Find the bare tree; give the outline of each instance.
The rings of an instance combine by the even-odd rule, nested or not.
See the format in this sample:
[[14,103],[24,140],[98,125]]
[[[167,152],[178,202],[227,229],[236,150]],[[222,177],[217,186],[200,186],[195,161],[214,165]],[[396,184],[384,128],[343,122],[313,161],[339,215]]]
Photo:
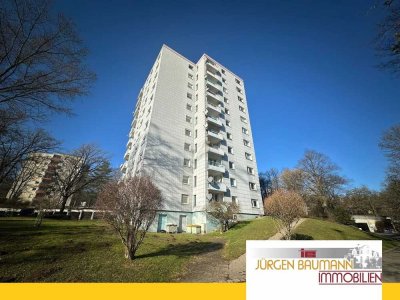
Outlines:
[[383,61],[380,66],[384,68],[392,71],[395,73],[400,73],[400,1],[396,0],[386,0],[382,1],[384,6],[387,11],[387,14],[385,18],[379,25],[379,30],[378,35],[376,39],[377,50]]
[[59,203],[59,199],[55,197],[52,195],[46,195],[43,197],[39,199],[41,200],[34,200],[32,204],[38,212],[36,217],[34,226],[36,227],[40,227],[42,223],[43,219],[46,214],[48,210],[54,210],[57,206]]
[[267,197],[273,194],[273,192],[279,189],[280,187],[279,172],[276,168],[272,168],[264,172],[259,174],[259,178],[260,184],[261,194],[263,201]]
[[305,184],[305,175],[302,170],[298,169],[285,169],[281,172],[280,176],[280,180],[282,187],[282,189],[299,193],[300,195],[304,194]]
[[133,260],[138,249],[143,241],[146,234],[154,220],[158,211],[163,208],[163,200],[161,192],[154,184],[149,176],[131,177],[121,181],[112,181],[104,185],[98,197],[97,204],[98,209],[104,211],[104,218],[118,233],[125,247],[125,257]]
[[293,229],[301,218],[306,215],[306,206],[304,201],[301,196],[297,193],[290,191],[282,190],[278,190],[267,199],[265,206],[265,210],[267,215],[272,216],[275,220],[275,225],[278,231],[283,235],[285,239],[290,240],[293,233]]
[[389,161],[389,166],[387,174],[389,178],[400,181],[400,124],[398,124],[393,126],[384,133],[382,137],[381,141],[379,145],[384,152]]
[[94,145],[86,144],[71,152],[70,155],[64,157],[60,168],[55,169],[54,174],[54,184],[56,193],[60,195],[60,213],[63,213],[67,202],[73,195],[86,188],[106,182],[110,177],[112,171],[109,167],[109,163],[104,152]]
[[13,183],[6,197],[13,202],[18,200],[20,195],[27,186],[30,181],[34,178],[40,176],[40,170],[43,166],[44,158],[40,155],[35,155],[35,153],[31,153],[21,164],[20,171],[14,176]]
[[213,201],[209,204],[207,212],[209,214],[213,217],[219,222],[220,226],[220,231],[221,233],[227,231],[234,220],[235,215],[240,212],[239,211],[239,206],[235,203],[233,202]]
[[27,161],[32,154],[38,152],[46,152],[53,151],[58,147],[59,143],[52,138],[48,133],[40,129],[35,131],[22,130],[21,128],[13,126],[8,128],[3,134],[0,134],[0,184],[1,184],[8,179],[15,182],[23,164]]
[[352,214],[370,214],[375,216],[379,216],[379,211],[382,206],[382,202],[379,196],[379,194],[369,189],[365,186],[360,186],[362,187],[352,189],[346,192],[346,194],[343,198],[343,204],[344,208]]
[[322,210],[328,205],[329,201],[334,200],[344,187],[344,185],[349,181],[337,173],[340,169],[337,165],[330,160],[330,158],[323,154],[312,150],[307,150],[304,154],[303,158],[298,162],[298,168],[303,172],[304,178],[304,185],[306,198],[308,206],[313,205]]
[[379,145],[383,150],[389,161],[389,165],[387,170],[387,174],[384,185],[384,189],[382,192],[382,197],[384,204],[384,209],[383,213],[391,217],[394,223],[400,222],[400,124],[392,126],[389,130],[387,130],[384,134]]
[[50,1],[44,0],[5,0],[0,3],[0,110],[12,116],[23,116],[28,119],[43,119],[49,111],[56,112],[70,112],[68,102],[77,96],[84,95],[95,78],[94,74],[88,70],[83,61],[87,55],[87,49],[83,47],[82,42],[78,36],[73,23],[61,14],[54,16],[50,13]]

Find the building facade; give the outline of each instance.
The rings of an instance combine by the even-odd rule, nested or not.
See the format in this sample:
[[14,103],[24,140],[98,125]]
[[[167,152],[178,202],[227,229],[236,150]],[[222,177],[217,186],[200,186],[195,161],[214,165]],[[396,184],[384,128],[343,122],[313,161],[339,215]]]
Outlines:
[[237,216],[238,220],[253,218],[263,214],[263,210],[259,187],[258,172],[243,80],[223,66],[204,54],[196,64],[164,45],[157,58],[138,97],[123,163],[120,167],[124,177],[138,175],[143,172],[151,176],[165,198],[164,210],[159,212],[151,230],[156,231],[165,230],[168,224],[176,224],[179,232],[185,232],[188,225],[200,225],[203,233],[214,230],[218,224],[206,212],[209,201],[234,201],[240,206],[240,212]]
[[[38,153],[33,153],[27,159],[7,195],[7,199],[12,199],[27,204],[31,204],[42,200],[46,197],[58,197],[54,191],[54,176],[56,171],[59,172],[63,170],[63,162],[67,155],[60,154]],[[71,200],[70,198],[67,202],[68,205]]]

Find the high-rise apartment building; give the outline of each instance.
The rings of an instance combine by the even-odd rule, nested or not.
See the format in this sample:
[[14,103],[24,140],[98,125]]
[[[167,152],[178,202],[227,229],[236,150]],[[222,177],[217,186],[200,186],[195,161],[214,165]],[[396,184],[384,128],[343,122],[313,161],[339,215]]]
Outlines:
[[134,176],[144,172],[152,177],[155,183],[162,192],[165,200],[164,210],[160,211],[151,229],[153,231],[165,230],[168,224],[178,225],[178,231],[186,231],[187,225],[200,225],[203,233],[216,229],[217,224],[206,212],[209,201],[235,201],[241,209],[236,219],[242,220],[256,217],[263,214],[263,210],[259,187],[259,181],[251,128],[243,80],[213,59],[204,54],[196,64],[164,45],[157,58],[138,97],[125,154],[125,161],[121,166],[122,176]]
[[[60,199],[60,196],[55,193],[54,188],[55,181],[54,176],[56,172],[61,173],[63,170],[64,159],[68,156],[61,154],[37,153],[32,153],[25,162],[7,195],[7,199],[14,199],[23,203],[32,203],[43,200],[46,197],[50,197]],[[71,200],[72,196],[67,202],[67,206]]]

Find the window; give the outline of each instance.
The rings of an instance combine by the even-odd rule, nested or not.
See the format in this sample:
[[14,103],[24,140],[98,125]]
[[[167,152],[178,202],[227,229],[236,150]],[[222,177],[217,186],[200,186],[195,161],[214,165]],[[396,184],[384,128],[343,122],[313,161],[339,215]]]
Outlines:
[[195,117],[195,125],[199,124],[198,123],[198,117]]
[[225,70],[223,69],[221,69],[222,74],[225,74]]
[[247,119],[245,117],[241,116],[240,115],[240,119],[242,122],[247,124]]
[[192,105],[188,104],[187,103],[186,109],[190,111],[192,110]]
[[195,138],[197,138],[198,134],[198,130],[196,128],[195,133]]
[[185,143],[184,146],[184,150],[189,151],[191,151],[191,145],[189,143]]
[[187,97],[188,99],[192,99],[192,94],[191,93],[187,93]]
[[194,152],[197,153],[197,142],[194,147]]
[[233,148],[229,146],[228,147],[228,152],[229,154],[233,154]]
[[197,185],[197,176],[194,176],[193,184],[195,188]]
[[232,140],[232,134],[231,133],[227,133],[227,139]]
[[230,183],[232,187],[236,187],[237,186],[236,181],[236,179],[234,178],[230,178]]
[[239,105],[239,109],[241,112],[245,112],[245,111],[244,107],[243,107]]
[[185,135],[190,137],[191,135],[191,131],[189,129],[185,129]]
[[253,175],[254,175],[254,169],[250,167],[247,167],[247,173]]
[[251,199],[251,203],[253,208],[259,208],[259,205],[258,200],[254,199]]
[[198,84],[196,84],[196,92],[198,89]]
[[238,100],[243,103],[244,103],[244,99],[242,97],[238,96]]
[[193,84],[189,83],[188,84],[188,88],[193,89]]
[[241,83],[241,81],[235,78],[235,82],[240,85]]
[[247,129],[243,127],[242,128],[242,133],[247,134],[248,136],[249,132],[248,129]]
[[237,204],[238,204],[237,201],[237,197],[236,196],[232,196],[232,203]]
[[254,160],[253,159],[251,154],[246,152],[245,155],[246,159],[250,160]]
[[229,104],[229,99],[225,97],[224,98],[224,102],[227,104]]
[[193,195],[193,206],[196,207],[197,203],[197,199],[196,195]]
[[189,176],[183,176],[183,178],[182,183],[186,185],[189,184]]
[[256,189],[256,184],[252,182],[249,182],[249,186],[250,190],[251,190],[255,191]]
[[198,94],[196,94],[196,101],[198,101]]
[[248,147],[250,146],[250,142],[248,140],[244,139],[243,140],[243,144]]
[[184,163],[182,164],[186,167],[190,167],[190,159],[184,158]]
[[194,159],[194,169],[197,169],[197,159]]
[[189,195],[185,194],[182,194],[181,199],[181,204],[188,204],[189,202]]
[[193,70],[193,66],[191,65],[188,66],[190,70]]
[[229,165],[230,170],[231,169],[235,169],[235,167],[234,162],[231,162],[230,160]]
[[228,90],[224,87],[223,86],[223,91],[224,93],[228,93]]
[[225,108],[225,112],[228,116],[230,113],[229,109]]
[[226,79],[224,78],[222,78],[222,82],[226,84]]
[[231,122],[228,120],[226,120],[226,126],[231,127]]
[[240,88],[236,87],[237,92],[242,93],[242,90]]
[[191,123],[192,118],[190,116],[186,116],[186,122]]
[[195,110],[197,113],[198,111],[198,105],[196,105]]
[[189,73],[188,72],[188,77],[189,79],[193,79],[193,75]]

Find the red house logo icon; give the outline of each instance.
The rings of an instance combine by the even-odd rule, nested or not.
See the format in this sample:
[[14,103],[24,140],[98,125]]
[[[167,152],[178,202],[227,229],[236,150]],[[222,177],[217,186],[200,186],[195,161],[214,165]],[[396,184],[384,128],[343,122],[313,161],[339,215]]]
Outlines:
[[314,250],[306,250],[303,248],[299,249],[301,258],[316,258],[316,252],[318,251]]

